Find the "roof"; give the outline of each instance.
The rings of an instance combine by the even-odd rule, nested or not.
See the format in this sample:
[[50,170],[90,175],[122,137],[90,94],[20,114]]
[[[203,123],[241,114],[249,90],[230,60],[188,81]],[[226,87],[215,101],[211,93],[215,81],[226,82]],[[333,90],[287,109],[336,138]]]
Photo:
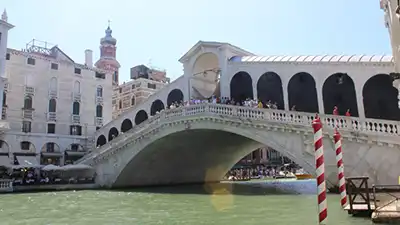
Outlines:
[[393,63],[393,56],[389,55],[319,55],[315,56],[311,55],[304,55],[302,56],[234,56],[229,59],[230,62],[341,62],[345,63],[352,62],[380,63]]
[[202,46],[208,46],[215,47],[228,46],[234,50],[235,50],[244,54],[242,55],[250,55],[248,56],[254,55],[254,54],[250,52],[231,44],[224,42],[214,42],[202,41],[200,40],[186,53],[179,59],[179,62],[183,63],[186,59],[192,56],[200,50]]

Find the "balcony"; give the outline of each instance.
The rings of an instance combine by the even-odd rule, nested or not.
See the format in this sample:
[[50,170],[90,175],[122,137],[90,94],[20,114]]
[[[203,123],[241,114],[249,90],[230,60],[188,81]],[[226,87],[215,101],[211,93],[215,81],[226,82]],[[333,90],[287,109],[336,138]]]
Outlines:
[[33,119],[33,115],[34,109],[22,109],[22,115],[23,119],[25,119],[32,120]]
[[7,106],[3,106],[2,109],[2,118],[0,119],[5,120],[7,119]]
[[99,104],[103,104],[103,97],[96,97],[96,105]]
[[34,95],[34,93],[35,89],[33,87],[25,86],[25,94],[28,95]]
[[73,91],[72,96],[72,98],[74,102],[81,102],[81,93],[74,93]]
[[75,124],[80,124],[80,115],[72,115],[71,120],[72,123]]
[[48,122],[53,121],[55,122],[57,118],[56,112],[48,112],[47,115],[47,121],[50,121]]
[[56,98],[58,93],[57,92],[56,90],[49,90],[49,94],[48,92],[49,96],[49,98]]
[[101,117],[96,117],[95,120],[95,126],[98,127],[102,127],[103,125],[103,118]]

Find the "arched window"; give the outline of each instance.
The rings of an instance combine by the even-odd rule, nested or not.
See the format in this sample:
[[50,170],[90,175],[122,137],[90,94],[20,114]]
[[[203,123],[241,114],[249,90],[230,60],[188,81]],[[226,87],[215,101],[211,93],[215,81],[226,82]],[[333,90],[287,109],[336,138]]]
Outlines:
[[32,102],[32,98],[30,96],[26,96],[24,100],[24,109],[32,109],[33,104]]
[[103,97],[103,88],[100,86],[97,87],[96,96],[99,97]]
[[96,117],[102,117],[103,107],[101,105],[97,105],[96,108]]
[[80,82],[79,81],[75,81],[74,86],[74,93],[75,93],[79,94],[80,92]]
[[50,90],[53,91],[57,91],[57,86],[58,86],[57,82],[57,78],[53,77],[50,79]]
[[119,109],[122,109],[122,100],[119,100]]
[[7,96],[6,92],[3,92],[3,99],[2,106],[4,107],[8,104],[6,103],[7,101]]
[[131,106],[135,105],[135,96],[132,96],[131,102]]
[[73,105],[73,115],[79,115],[80,113],[80,106],[79,102],[74,102]]
[[49,109],[48,107],[49,112],[56,112],[56,100],[54,99],[50,99],[49,102],[49,107],[48,105]]

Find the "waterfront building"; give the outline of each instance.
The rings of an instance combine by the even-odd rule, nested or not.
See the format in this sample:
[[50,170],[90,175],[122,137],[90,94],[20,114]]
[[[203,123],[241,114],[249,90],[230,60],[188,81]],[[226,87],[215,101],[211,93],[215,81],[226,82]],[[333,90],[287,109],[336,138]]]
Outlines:
[[2,116],[4,120],[8,121],[10,129],[0,137],[1,143],[2,161],[8,160],[12,163],[24,163],[59,164],[70,163],[83,156],[92,145],[91,137],[97,129],[112,119],[112,81],[118,80],[116,68],[110,67],[112,61],[105,57],[104,49],[109,48],[111,38],[111,28],[107,28],[105,36],[102,40],[101,47],[102,52],[101,57],[97,64],[93,67],[92,50],[85,50],[85,64],[77,63],[56,45],[34,40],[28,43],[24,49],[18,50],[7,47],[7,29],[14,27],[7,22],[7,16],[3,15],[0,25],[1,29],[0,60],[1,71],[7,79],[4,91]]
[[123,83],[117,86],[114,86],[112,101],[113,107],[113,118],[117,117],[122,113],[147,99],[151,95],[157,92],[163,87],[171,81],[166,75],[166,71],[148,67],[144,65],[138,65],[130,69],[130,73],[131,81]]

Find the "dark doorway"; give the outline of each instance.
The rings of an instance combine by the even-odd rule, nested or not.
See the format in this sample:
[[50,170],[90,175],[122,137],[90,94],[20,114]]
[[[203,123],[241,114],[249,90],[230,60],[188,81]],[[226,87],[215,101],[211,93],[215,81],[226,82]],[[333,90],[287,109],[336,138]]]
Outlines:
[[174,89],[168,94],[167,100],[167,104],[168,108],[172,103],[182,103],[184,98],[183,92],[179,89]]
[[358,117],[359,116],[357,104],[357,100],[355,88],[354,83],[351,77],[344,73],[337,73],[328,77],[324,82],[322,91],[323,93],[323,98],[324,108],[325,114],[333,114],[334,105],[338,107],[339,115],[345,115],[348,108],[352,116]]
[[107,141],[105,136],[104,135],[100,135],[97,139],[96,145],[97,147],[102,146],[105,144],[106,144]]
[[363,88],[363,100],[365,115],[366,118],[382,119],[391,120],[400,120],[400,111],[398,107],[398,90],[392,86],[392,79],[389,75],[385,74],[378,74],[368,79]]
[[121,132],[126,132],[131,129],[132,129],[133,125],[130,119],[126,119],[122,122],[121,127]]
[[164,103],[160,100],[158,99],[154,101],[153,102],[151,106],[150,112],[151,116],[155,115],[156,113],[161,111],[164,110],[165,106],[164,108]]
[[141,110],[138,112],[137,113],[135,117],[135,124],[138,125],[142,123],[143,122],[148,119],[148,114],[145,112],[147,111]]
[[284,109],[284,103],[283,94],[282,83],[280,78],[279,75],[273,72],[267,72],[260,77],[257,83],[257,92],[258,100],[263,101],[261,102],[265,105],[268,101],[271,101],[271,103],[277,103],[278,110],[279,109]]
[[114,138],[118,136],[119,132],[118,132],[117,128],[113,127],[109,130],[108,139],[108,141],[110,141],[114,139]]
[[309,73],[301,72],[294,75],[290,80],[288,84],[288,92],[289,108],[292,109],[295,105],[294,109],[297,111],[315,113],[319,112],[318,104],[318,100],[315,80]]
[[240,102],[240,104],[248,98],[253,99],[254,97],[253,91],[252,80],[251,76],[246,72],[237,72],[232,78],[230,84],[230,98],[236,102]]

